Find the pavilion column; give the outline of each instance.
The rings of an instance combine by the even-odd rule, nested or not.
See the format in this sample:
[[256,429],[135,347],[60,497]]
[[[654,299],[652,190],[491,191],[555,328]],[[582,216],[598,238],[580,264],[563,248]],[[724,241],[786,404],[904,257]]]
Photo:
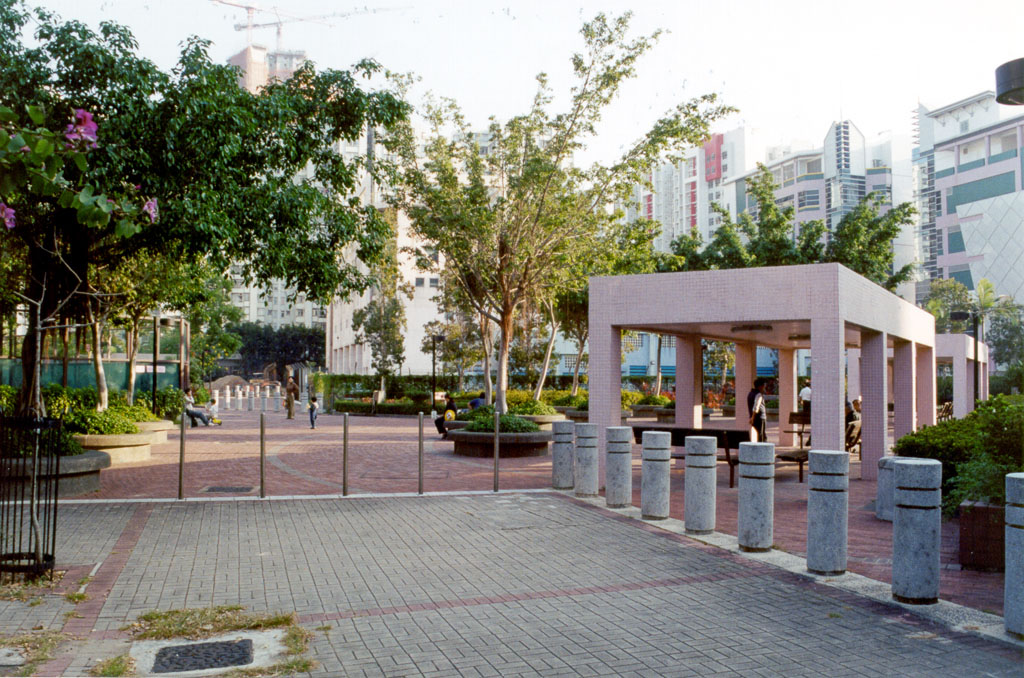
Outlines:
[[989,365],[988,352],[987,348],[981,348],[981,352],[985,357],[984,362],[981,363],[979,376],[980,382],[979,388],[981,392],[979,399],[986,400],[989,398]]
[[861,334],[862,352],[862,448],[861,479],[877,479],[877,463],[886,452],[888,414],[887,409],[887,337],[885,333],[863,330]]
[[914,342],[894,338],[894,358],[893,362],[894,372],[893,386],[894,394],[894,439],[898,439],[915,431],[917,427],[915,398],[916,394],[915,347]]
[[[589,385],[589,423],[598,425],[598,450],[605,450],[605,427],[621,425],[621,329],[601,320],[600,313],[593,308],[594,298],[591,299],[589,344],[590,354],[588,367]],[[598,454],[598,486],[604,488],[605,459],[603,454]]]
[[778,353],[779,387],[779,446],[793,446],[795,434],[785,431],[792,428],[788,425],[790,414],[797,411],[796,403],[797,397],[796,381],[797,377],[795,354],[795,349],[779,348]]
[[812,318],[811,323],[811,366],[812,388],[811,428],[813,440],[813,449],[844,451],[844,401],[845,371],[844,367],[845,331],[844,321],[834,317],[824,318]]
[[971,371],[972,367],[969,363],[967,355],[967,344],[962,341],[957,341],[953,353],[953,417],[959,419],[965,417],[973,408],[973,402],[971,395],[973,374]]
[[695,336],[676,336],[676,374],[675,378],[676,390],[676,425],[692,428],[702,428],[702,363],[701,340]]
[[735,417],[733,428],[743,430],[750,428],[746,402],[747,395],[753,386],[756,370],[756,345],[737,341],[735,345],[735,364],[734,368],[735,382]]
[[933,426],[936,422],[936,374],[935,351],[933,347],[920,344],[916,344],[916,398],[917,422],[919,426]]
[[861,381],[861,350],[853,347],[847,350],[847,396],[851,401],[857,397],[862,396]]

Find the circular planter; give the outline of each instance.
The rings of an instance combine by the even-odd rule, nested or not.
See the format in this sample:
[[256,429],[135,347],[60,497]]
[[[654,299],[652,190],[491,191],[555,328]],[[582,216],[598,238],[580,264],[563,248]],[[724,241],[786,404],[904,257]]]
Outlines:
[[515,415],[533,422],[538,425],[542,431],[551,431],[553,422],[566,420],[567,418],[563,413],[552,415]]
[[[548,447],[554,435],[549,431],[520,433],[499,433],[499,454],[501,458],[535,456],[542,456],[548,454]],[[494,434],[490,432],[470,432],[462,430],[455,430],[448,433],[448,439],[454,442],[454,453],[461,456],[482,457],[493,457],[494,451]]]
[[657,417],[657,421],[663,423],[674,423],[676,420],[676,408],[674,407],[659,407],[654,409],[654,413]]
[[[111,458],[109,454],[98,450],[88,450],[79,455],[64,456],[60,458],[58,478],[58,496],[69,497],[97,491],[100,489],[100,470],[111,466]],[[21,487],[28,484],[29,477],[28,468],[17,460],[3,459],[3,474],[14,483],[15,492],[20,492]]]
[[638,418],[649,418],[656,417],[658,409],[663,409],[659,406],[653,405],[634,405],[632,408],[633,417]]
[[[578,423],[589,423],[589,411],[577,410],[569,409],[565,414],[566,418]],[[627,424],[627,420],[630,413],[624,410],[621,413],[621,418],[620,422],[623,426]]]
[[86,435],[76,434],[74,437],[82,447],[88,450],[99,450],[108,454],[112,464],[137,462],[149,460],[151,453],[151,446],[154,442],[155,433],[137,433],[133,434],[90,434]]
[[157,421],[135,422],[136,427],[143,433],[154,433],[153,444],[167,443],[168,432],[175,430],[177,427],[174,422],[166,420]]
[[453,420],[449,421],[444,421],[444,428],[448,431],[456,430],[461,429],[466,427],[470,422],[466,420]]

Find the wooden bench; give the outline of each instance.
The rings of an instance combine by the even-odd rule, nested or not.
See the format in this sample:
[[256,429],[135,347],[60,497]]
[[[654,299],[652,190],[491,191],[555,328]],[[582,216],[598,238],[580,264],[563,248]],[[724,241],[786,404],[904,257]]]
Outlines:
[[[791,450],[787,450],[777,453],[776,458],[783,461],[798,463],[798,481],[803,483],[803,468],[809,457],[809,450],[802,447]],[[854,420],[846,425],[845,434],[845,447],[846,451],[852,454],[855,448],[860,457],[861,431],[861,420]]]
[[[731,451],[735,448],[738,452],[739,443],[750,441],[750,430],[692,428],[675,426],[636,425],[632,426],[634,438],[637,443],[642,443],[642,436],[645,431],[654,431],[669,432],[671,436],[671,445],[675,447],[685,447],[685,437],[692,436],[716,437],[717,441],[717,447],[724,450],[725,454],[724,458],[729,467],[729,488],[734,487],[735,467],[739,464],[738,454],[734,457]],[[685,454],[672,454],[673,458],[685,458]]]
[[788,422],[789,426],[797,428],[786,429],[785,433],[793,433],[799,435],[799,448],[804,448],[804,436],[809,434],[808,428],[811,424],[810,413],[801,411],[802,412],[790,412]]

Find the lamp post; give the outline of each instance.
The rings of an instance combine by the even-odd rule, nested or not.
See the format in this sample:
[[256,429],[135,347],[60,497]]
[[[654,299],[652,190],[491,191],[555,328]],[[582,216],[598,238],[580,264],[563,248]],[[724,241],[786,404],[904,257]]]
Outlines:
[[973,310],[969,311],[952,311],[949,316],[951,320],[961,321],[964,320],[970,320],[972,324],[972,330],[974,342],[974,361],[973,365],[974,399],[976,401],[980,398],[979,387],[979,364],[980,360],[979,349],[979,315]]
[[157,406],[157,372],[159,349],[160,329],[160,321],[159,312],[155,312],[153,319],[153,328],[154,340],[152,370],[151,397],[152,411],[155,415]]
[[431,335],[432,347],[432,381],[431,404],[433,408],[435,403],[436,393],[436,353],[437,343],[445,341],[445,335]]

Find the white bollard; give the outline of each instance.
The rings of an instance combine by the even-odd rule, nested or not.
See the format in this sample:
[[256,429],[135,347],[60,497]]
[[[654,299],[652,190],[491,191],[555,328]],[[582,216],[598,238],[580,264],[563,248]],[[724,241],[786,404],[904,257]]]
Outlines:
[[750,552],[762,552],[771,550],[773,543],[774,484],[775,462],[774,445],[770,443],[758,443],[742,442],[739,447],[738,530],[738,542],[740,550]]
[[279,412],[282,406],[281,389],[279,384],[274,387],[273,401],[274,403],[274,411]]
[[236,386],[236,411],[243,411],[243,394],[241,386]]
[[632,505],[632,427],[606,427],[607,450],[606,465],[606,504],[608,508],[624,508]]
[[669,517],[671,446],[671,433],[658,431],[644,431],[642,439],[641,511],[642,519],[660,520]]
[[939,590],[941,531],[941,463],[935,460],[898,458],[895,463],[895,502],[893,536],[892,595],[896,601],[913,604],[932,604],[937,602]]
[[573,436],[575,423],[567,420],[553,422],[552,469],[552,485],[555,490],[573,489],[574,485],[573,473],[574,455]]
[[844,451],[810,450],[809,455],[809,480],[807,518],[807,567],[810,572],[823,575],[843,575],[847,567],[849,484],[849,454]]
[[717,459],[717,438],[705,436],[687,436],[685,440],[684,513],[685,531],[690,534],[711,534],[716,528]]
[[247,388],[248,394],[248,411],[253,412],[256,408],[255,404],[256,398],[256,388],[250,387]]
[[1005,517],[1005,563],[1004,586],[1004,623],[1006,632],[1024,640],[1024,472],[1006,474],[1005,480],[1006,494]]
[[575,495],[579,497],[594,497],[598,495],[599,486],[598,463],[598,430],[596,424],[582,423],[576,423],[575,429],[574,472]]
[[876,496],[875,513],[877,519],[893,522],[894,503],[894,465],[897,458],[892,456],[883,456],[878,462],[878,474],[876,486]]

